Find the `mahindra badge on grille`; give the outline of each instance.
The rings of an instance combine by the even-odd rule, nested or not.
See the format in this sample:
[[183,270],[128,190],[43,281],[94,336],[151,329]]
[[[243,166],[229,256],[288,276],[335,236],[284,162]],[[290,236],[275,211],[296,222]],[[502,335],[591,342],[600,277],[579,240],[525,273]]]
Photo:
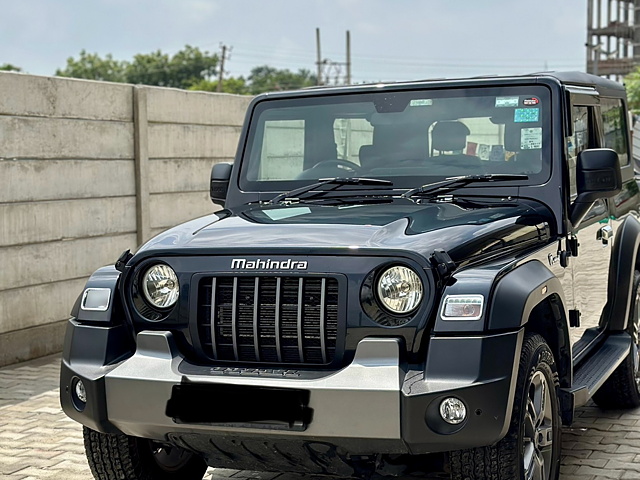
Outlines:
[[255,260],[239,259],[232,259],[231,264],[231,269],[258,270],[306,270],[308,265],[307,261],[288,259],[280,261],[269,259],[264,260],[259,258]]

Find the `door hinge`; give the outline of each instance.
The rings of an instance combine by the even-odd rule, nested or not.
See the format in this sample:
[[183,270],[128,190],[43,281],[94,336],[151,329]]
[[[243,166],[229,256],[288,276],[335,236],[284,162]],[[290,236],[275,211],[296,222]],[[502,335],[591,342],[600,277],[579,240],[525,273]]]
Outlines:
[[569,309],[569,326],[572,327],[580,327],[580,317],[581,315],[579,310],[575,309],[571,309],[570,311]]

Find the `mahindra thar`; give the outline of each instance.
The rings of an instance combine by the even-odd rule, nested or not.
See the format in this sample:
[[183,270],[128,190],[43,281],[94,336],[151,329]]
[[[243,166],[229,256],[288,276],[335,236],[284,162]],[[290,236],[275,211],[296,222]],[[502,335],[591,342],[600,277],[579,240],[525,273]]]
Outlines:
[[61,403],[67,415],[83,425],[87,459],[95,479],[201,479],[207,467],[306,473],[346,478],[427,473],[435,463],[453,479],[558,479],[561,425],[571,425],[575,409],[592,400],[602,408],[628,408],[640,406],[639,328],[640,284],[639,190],[634,178],[625,90],[619,83],[582,73],[548,73],[532,75],[318,88],[256,96],[249,107],[234,163],[213,165],[210,187],[212,201],[224,208],[168,230],[92,274],[71,312],[65,339],[60,382]]

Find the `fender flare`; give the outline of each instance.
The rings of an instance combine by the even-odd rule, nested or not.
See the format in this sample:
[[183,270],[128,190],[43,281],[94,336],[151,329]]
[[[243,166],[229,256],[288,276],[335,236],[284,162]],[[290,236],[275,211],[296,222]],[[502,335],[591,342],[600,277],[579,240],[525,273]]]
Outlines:
[[[71,316],[81,322],[100,323],[113,323],[112,320],[118,317],[123,319],[123,311],[118,285],[121,274],[112,264],[98,269],[93,273],[87,281],[83,290],[77,299],[71,311]],[[84,293],[88,288],[107,288],[111,290],[110,298],[106,311],[97,311],[85,310],[81,308],[81,304]]]
[[544,336],[547,340],[556,360],[561,386],[569,386],[573,375],[571,346],[563,287],[557,277],[545,266],[539,260],[531,260],[509,272],[499,280],[493,292],[487,324],[487,330],[512,330],[526,326],[534,309],[539,306],[544,307],[549,314],[543,321],[530,326],[536,331]]
[[607,292],[608,300],[604,308],[600,324],[612,331],[625,331],[630,314],[631,295],[634,279],[634,274],[638,258],[638,251],[640,247],[640,222],[634,215],[628,215],[622,222],[615,237],[610,263]]

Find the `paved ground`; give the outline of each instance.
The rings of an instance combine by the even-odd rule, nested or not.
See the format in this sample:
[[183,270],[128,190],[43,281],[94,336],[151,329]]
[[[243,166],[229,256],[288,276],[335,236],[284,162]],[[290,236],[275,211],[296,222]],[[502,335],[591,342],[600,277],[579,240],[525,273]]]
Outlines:
[[[54,480],[91,480],[91,475],[85,460],[80,427],[65,416],[59,408],[57,385],[58,381],[59,357],[55,356],[0,369],[0,479],[13,480],[49,479]],[[621,412],[603,412],[593,405],[578,410],[578,420],[573,428],[563,431],[563,445],[562,480],[640,479],[640,410]],[[264,474],[249,471],[219,470],[209,470],[206,479],[217,480],[250,478],[266,480],[292,480],[300,476]]]

